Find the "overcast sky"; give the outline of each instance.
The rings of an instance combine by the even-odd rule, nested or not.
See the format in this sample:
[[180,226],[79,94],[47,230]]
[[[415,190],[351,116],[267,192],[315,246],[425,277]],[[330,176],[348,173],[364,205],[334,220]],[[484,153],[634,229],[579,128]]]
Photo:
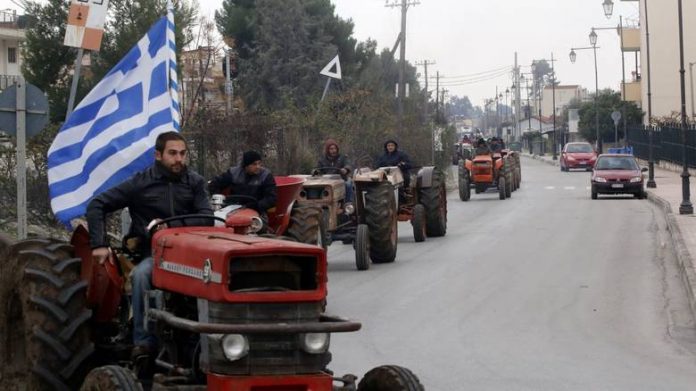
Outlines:
[[[491,79],[470,83],[472,74],[487,76],[486,72],[512,67],[516,51],[523,71],[528,72],[532,59],[549,59],[552,52],[557,60],[555,64],[558,80],[563,84],[580,84],[593,92],[595,86],[592,50],[578,51],[576,64],[571,64],[568,56],[571,47],[589,47],[588,37],[591,27],[617,27],[620,14],[630,23],[638,24],[638,2],[615,1],[614,16],[608,21],[604,15],[600,0],[419,0],[420,4],[408,8],[406,56],[411,63],[424,60],[433,61],[437,64],[429,66],[429,75],[434,76],[437,70],[443,75],[442,84],[454,95],[468,95],[475,105],[482,105],[483,99],[494,97],[496,88],[504,92],[511,84],[510,73],[494,72]],[[379,48],[392,47],[400,29],[400,8],[385,8],[385,0],[333,0],[338,15],[355,22],[354,36],[361,41],[371,38],[377,40]],[[598,31],[598,62],[599,88],[619,89],[621,78],[621,56],[618,36],[614,30]],[[222,0],[199,0],[201,16],[212,16],[215,10],[221,8]],[[629,52],[626,56],[626,78],[630,79],[636,58]],[[432,82],[428,89],[435,88]]]
[[[483,99],[495,96],[496,85],[502,92],[512,84],[509,73],[487,80],[467,84],[467,76],[513,66],[516,51],[521,65],[529,66],[533,59],[550,59],[552,51],[556,60],[557,79],[563,84],[580,84],[593,92],[595,87],[593,56],[591,50],[577,52],[577,61],[573,65],[569,59],[570,47],[588,47],[591,27],[617,27],[620,14],[631,23],[638,23],[638,2],[626,2],[615,0],[614,16],[608,20],[604,15],[601,0],[419,0],[420,4],[408,8],[407,20],[406,59],[412,63],[424,60],[433,61],[437,64],[429,66],[429,76],[434,76],[437,70],[443,75],[442,84],[457,84],[444,87],[457,96],[468,95],[475,105],[482,105]],[[379,48],[392,47],[400,29],[400,8],[385,8],[385,0],[333,0],[338,16],[352,19],[355,25],[354,34],[357,40],[376,39]],[[598,65],[599,87],[619,90],[621,78],[621,57],[618,34],[614,30],[598,31]],[[203,14],[210,14],[220,7],[222,0],[199,0]],[[626,76],[628,80],[635,67],[635,56],[629,52],[626,56]],[[432,82],[428,89],[435,88]],[[521,70],[528,72],[528,67]]]

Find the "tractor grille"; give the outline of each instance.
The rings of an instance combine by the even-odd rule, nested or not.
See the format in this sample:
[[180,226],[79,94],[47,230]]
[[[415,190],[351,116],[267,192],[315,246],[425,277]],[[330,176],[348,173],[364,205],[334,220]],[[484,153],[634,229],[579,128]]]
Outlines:
[[[249,351],[247,356],[231,363],[224,356],[218,341],[211,338],[203,338],[202,341],[208,348],[203,350],[203,355],[208,357],[208,366],[211,372],[226,375],[285,375],[317,373],[325,369],[332,357],[329,352],[322,354],[308,354],[299,347],[299,337],[296,333],[289,335],[247,335],[249,343]],[[273,303],[229,304],[208,302],[208,323],[293,323],[317,321],[321,312],[321,303]]]
[[309,200],[313,200],[322,199],[330,196],[330,193],[327,187],[306,187],[300,192],[300,197]]
[[270,256],[244,257],[232,258],[230,262],[229,275],[229,290],[236,293],[251,292],[288,290],[295,291],[302,290],[306,291],[318,289],[317,276],[317,258],[305,256],[272,255]]

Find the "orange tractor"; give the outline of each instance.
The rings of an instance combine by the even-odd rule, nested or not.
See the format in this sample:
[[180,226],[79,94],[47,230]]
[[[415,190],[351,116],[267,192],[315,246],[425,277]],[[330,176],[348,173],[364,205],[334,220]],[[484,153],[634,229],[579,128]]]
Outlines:
[[500,200],[504,200],[511,197],[512,191],[515,190],[518,183],[513,165],[512,159],[509,159],[508,154],[504,149],[503,152],[476,154],[473,158],[459,161],[459,196],[462,201],[470,201],[472,186],[477,194],[485,192],[489,188],[497,188]]

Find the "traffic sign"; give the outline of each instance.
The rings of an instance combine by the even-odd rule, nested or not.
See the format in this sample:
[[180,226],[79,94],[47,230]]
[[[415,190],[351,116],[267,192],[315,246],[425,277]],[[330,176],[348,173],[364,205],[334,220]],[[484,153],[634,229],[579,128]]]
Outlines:
[[619,111],[614,111],[611,113],[611,117],[613,120],[615,125],[619,125],[618,124],[621,118],[621,112]]
[[99,51],[103,34],[105,20],[108,7],[108,0],[73,0],[70,5],[64,41],[64,45],[96,51]]
[[[342,76],[341,73],[341,68],[340,64],[339,55],[336,55],[335,58],[330,61],[322,70],[320,74],[328,77],[338,79],[340,80]],[[335,68],[335,72],[331,70]]]
[[[25,83],[26,91],[26,137],[32,137],[41,132],[48,121],[48,100],[42,91],[37,87],[31,84]],[[0,130],[13,136],[17,136],[17,84],[14,84],[3,91],[0,95]]]

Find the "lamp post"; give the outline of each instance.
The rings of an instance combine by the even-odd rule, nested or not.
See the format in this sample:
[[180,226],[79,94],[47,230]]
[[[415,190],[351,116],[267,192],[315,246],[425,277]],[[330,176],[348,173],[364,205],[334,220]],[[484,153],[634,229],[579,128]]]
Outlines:
[[691,62],[689,63],[690,83],[691,107],[691,114],[692,120],[696,119],[696,114],[694,108],[694,96],[693,75],[693,67],[696,63],[696,62]]
[[576,51],[593,49],[594,58],[595,78],[595,94],[594,99],[595,121],[595,133],[598,153],[602,154],[602,148],[599,131],[599,114],[597,105],[598,95],[598,77],[597,58],[596,51],[598,47],[596,46],[597,40],[597,36],[593,30],[590,35],[590,41],[592,46],[588,47],[571,48],[571,51],[569,55],[571,62],[575,63],[577,56]]
[[681,174],[682,180],[682,194],[683,198],[679,208],[680,215],[693,214],[693,207],[690,201],[689,176],[690,176],[688,169],[686,149],[687,137],[686,139],[687,129],[686,100],[684,57],[683,21],[682,0],[678,0],[679,35],[680,59],[680,79],[681,101],[681,114],[682,146],[682,161],[683,169]]
[[[647,103],[649,147],[648,168],[648,180],[646,184],[647,188],[657,188],[654,176],[654,164],[653,141],[654,132],[652,126],[652,104],[651,81],[651,66],[650,43],[649,23],[648,12],[648,0],[643,0],[644,6],[646,41],[646,54],[647,76]],[[604,12],[607,17],[611,17],[613,10],[613,0],[605,0],[603,4]]]

